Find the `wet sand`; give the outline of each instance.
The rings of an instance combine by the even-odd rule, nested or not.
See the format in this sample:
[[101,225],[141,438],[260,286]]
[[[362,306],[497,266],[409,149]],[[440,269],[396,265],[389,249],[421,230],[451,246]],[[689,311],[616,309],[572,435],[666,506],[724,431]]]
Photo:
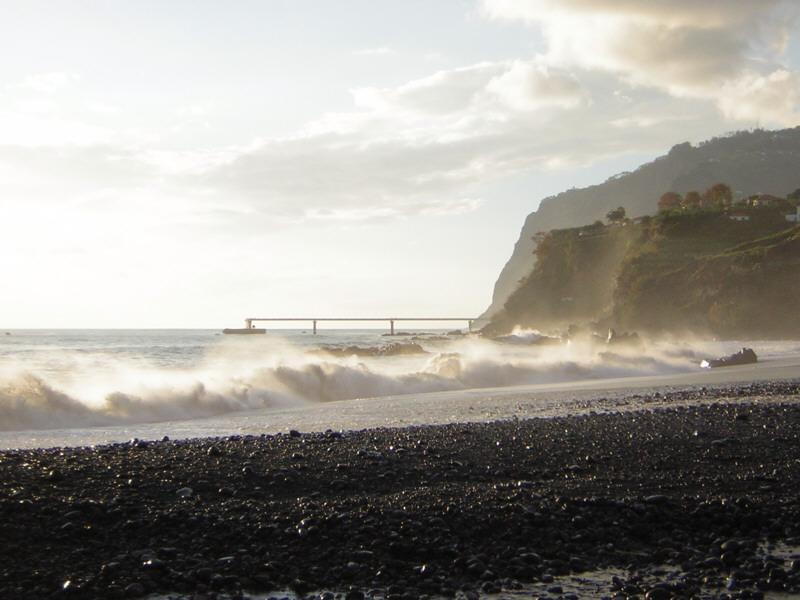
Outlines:
[[762,543],[800,543],[800,382],[768,380],[744,383],[631,386],[630,380],[603,404],[588,404],[581,414],[543,418],[505,418],[496,422],[304,433],[300,431],[181,441],[135,441],[92,448],[3,451],[0,455],[0,597],[14,598],[134,598],[157,592],[193,598],[268,596],[290,588],[300,595],[340,593],[352,600],[372,595],[394,600],[512,593],[521,589],[548,597],[579,597],[559,584],[559,577],[582,577],[606,568],[624,575],[598,581],[590,597],[645,598],[759,598],[774,591],[800,592],[800,562],[761,553]]

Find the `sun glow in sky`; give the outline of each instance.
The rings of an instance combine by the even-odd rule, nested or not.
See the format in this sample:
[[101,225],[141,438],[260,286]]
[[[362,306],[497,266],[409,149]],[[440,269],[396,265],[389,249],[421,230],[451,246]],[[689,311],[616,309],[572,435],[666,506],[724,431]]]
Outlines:
[[597,183],[667,152],[676,142],[698,142],[733,130],[800,126],[800,8],[795,0],[481,0],[467,1],[255,0],[24,1],[5,4],[0,29],[0,327],[236,327],[247,316],[477,316],[489,305],[493,284],[510,255],[525,217],[548,195]]

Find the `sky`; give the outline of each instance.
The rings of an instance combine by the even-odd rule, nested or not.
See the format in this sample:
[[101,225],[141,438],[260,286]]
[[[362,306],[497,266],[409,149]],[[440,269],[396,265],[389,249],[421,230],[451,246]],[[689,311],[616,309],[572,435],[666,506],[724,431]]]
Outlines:
[[402,0],[45,0],[4,3],[0,43],[0,328],[236,327],[247,317],[475,317],[488,307],[494,283],[512,251],[525,218],[548,195],[599,183],[666,153],[672,146],[757,127],[775,129],[800,125],[800,7],[795,0]]

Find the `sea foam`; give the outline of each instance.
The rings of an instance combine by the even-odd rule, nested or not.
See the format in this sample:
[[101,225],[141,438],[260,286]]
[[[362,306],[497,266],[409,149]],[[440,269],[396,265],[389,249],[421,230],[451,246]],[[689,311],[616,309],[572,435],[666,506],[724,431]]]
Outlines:
[[[597,340],[571,341],[549,340],[534,332],[517,332],[512,338],[499,342],[472,336],[454,337],[426,336],[414,340],[420,352],[396,355],[364,352],[317,353],[319,347],[346,348],[344,340],[337,340],[335,333],[319,338],[280,336],[228,336],[210,341],[199,353],[194,349],[191,358],[163,359],[169,352],[162,347],[119,350],[119,345],[91,349],[53,346],[28,352],[24,360],[6,354],[0,366],[0,430],[25,430],[105,426],[205,418],[243,411],[273,409],[344,400],[490,388],[537,385],[573,381],[688,372],[699,367],[695,353],[684,347],[643,342],[636,345],[611,346]],[[370,348],[367,339],[355,347]]]

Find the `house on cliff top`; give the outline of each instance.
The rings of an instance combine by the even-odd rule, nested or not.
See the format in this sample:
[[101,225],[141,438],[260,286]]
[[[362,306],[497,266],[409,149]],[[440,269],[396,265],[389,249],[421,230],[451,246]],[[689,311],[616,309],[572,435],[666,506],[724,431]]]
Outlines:
[[783,200],[782,199],[768,194],[762,194],[755,197],[750,200],[750,205],[754,207],[767,207],[775,205]]

